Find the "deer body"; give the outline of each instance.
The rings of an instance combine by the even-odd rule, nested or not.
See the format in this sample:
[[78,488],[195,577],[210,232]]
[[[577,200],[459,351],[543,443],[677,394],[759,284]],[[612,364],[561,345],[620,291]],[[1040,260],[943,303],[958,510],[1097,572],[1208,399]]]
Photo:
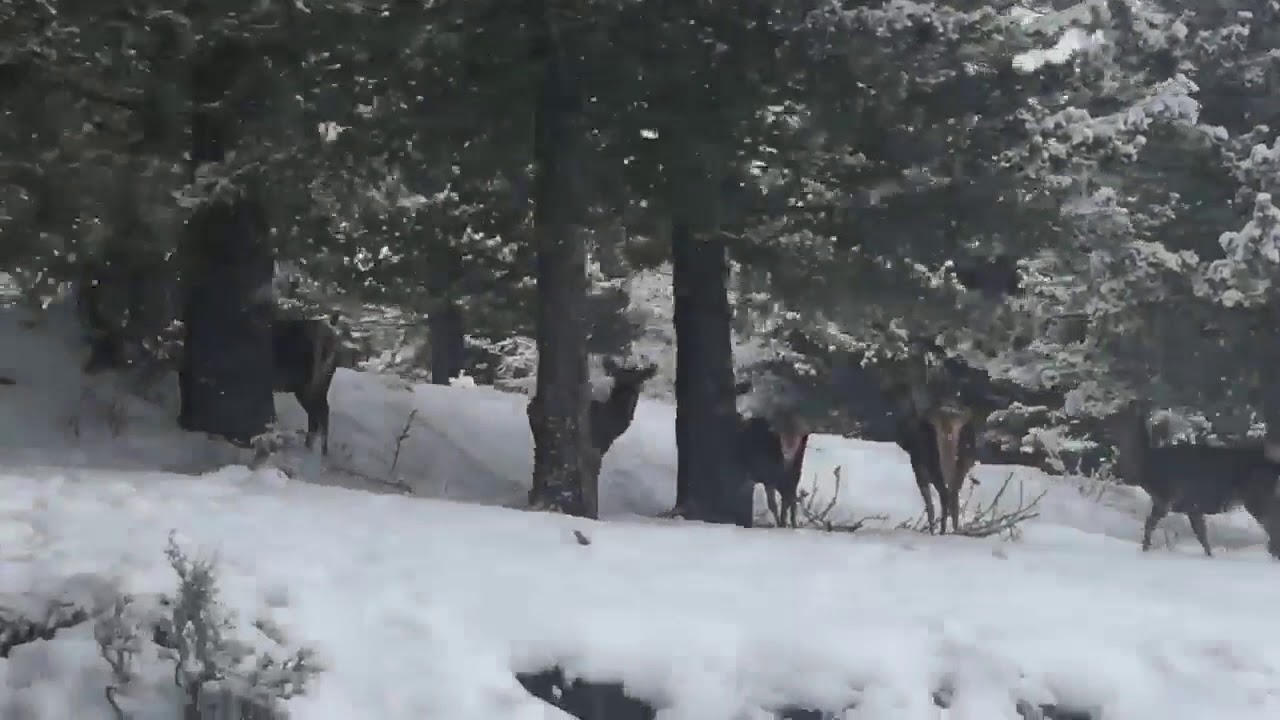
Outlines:
[[[614,380],[609,395],[604,399],[592,399],[587,408],[587,427],[591,446],[586,458],[583,493],[584,503],[593,517],[598,514],[599,502],[599,476],[604,456],[615,442],[629,427],[632,422],[644,384],[656,374],[658,368],[654,365],[639,367],[620,367],[610,357],[604,360],[604,371]],[[529,402],[537,402],[536,396]]]
[[[336,312],[326,319],[276,318],[272,325],[272,347],[273,351],[272,386],[274,391],[292,393],[307,414],[308,424],[305,447],[312,448],[317,434],[322,438],[322,454],[328,455],[330,414],[328,394],[338,364],[342,341],[335,326],[339,316]],[[186,396],[190,379],[183,370],[183,363],[178,363],[180,391]],[[180,416],[178,421],[179,427],[187,428],[186,419]],[[179,347],[180,352],[187,351]]]
[[976,461],[976,418],[971,410],[952,404],[934,406],[922,413],[913,408],[898,419],[896,442],[909,456],[915,478],[925,506],[930,532],[934,531],[937,516],[930,487],[937,491],[941,508],[941,533],[945,534],[949,517],[954,532],[959,526],[959,496],[965,480]]
[[783,422],[772,423],[764,417],[740,418],[735,438],[737,460],[752,485],[759,484],[764,486],[769,509],[778,527],[797,526],[797,495],[808,435],[798,424]]
[[273,389],[277,392],[288,392],[293,394],[306,413],[308,420],[306,447],[312,449],[317,433],[321,438],[322,454],[327,455],[329,451],[330,410],[328,396],[332,380],[336,372],[341,341],[334,326],[337,318],[335,314],[327,319],[277,319],[273,326]]
[[613,385],[608,396],[603,400],[591,399],[588,419],[592,446],[602,458],[615,442],[629,427],[632,422],[644,384],[656,374],[656,366],[647,366],[640,368],[625,368],[617,366],[612,360],[606,360],[604,364],[606,372],[613,380]]
[[1265,528],[1280,471],[1280,464],[1268,458],[1263,446],[1221,447],[1189,444],[1153,447],[1147,424],[1147,406],[1133,400],[1112,421],[1118,455],[1119,476],[1125,484],[1139,486],[1152,497],[1152,508],[1143,526],[1142,547],[1145,552],[1151,548],[1151,536],[1161,520],[1171,512],[1185,514],[1207,557],[1213,555],[1207,535],[1205,516],[1224,513],[1240,505]]

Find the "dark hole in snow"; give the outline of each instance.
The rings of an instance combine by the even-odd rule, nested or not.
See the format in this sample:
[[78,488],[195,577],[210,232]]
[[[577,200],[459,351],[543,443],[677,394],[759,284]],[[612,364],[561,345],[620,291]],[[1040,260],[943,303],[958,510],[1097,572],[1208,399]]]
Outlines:
[[656,715],[656,709],[647,703],[627,696],[620,683],[595,683],[577,680],[567,684],[562,670],[557,667],[541,672],[516,674],[517,680],[533,695],[581,720],[652,720]]
[[[645,701],[628,696],[620,683],[597,683],[580,680],[567,683],[562,668],[556,667],[539,672],[517,673],[516,678],[526,690],[536,697],[581,720],[654,720],[658,709]],[[1072,709],[1052,704],[1037,705],[1019,700],[1014,707],[1017,715],[1025,720],[1099,720],[1100,716],[1089,711]],[[848,708],[836,710],[824,710],[794,706],[772,709],[773,716],[779,720],[838,720]],[[933,703],[942,709],[950,706],[950,693],[939,691],[932,694]]]

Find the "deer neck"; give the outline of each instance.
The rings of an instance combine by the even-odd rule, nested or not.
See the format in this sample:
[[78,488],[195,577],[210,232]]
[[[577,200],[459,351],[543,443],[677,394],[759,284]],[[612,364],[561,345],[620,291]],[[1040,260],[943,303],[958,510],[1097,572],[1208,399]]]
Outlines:
[[604,401],[593,401],[592,422],[601,425],[592,429],[604,446],[601,451],[605,450],[620,436],[625,432],[633,420],[639,397],[639,390],[630,390],[615,386]]
[[634,418],[639,398],[639,390],[632,388],[620,388],[615,386],[608,397],[607,402],[611,414],[622,429],[628,428]]
[[1139,416],[1127,421],[1117,444],[1118,454],[1116,465],[1122,480],[1129,485],[1141,485],[1144,479],[1147,455],[1152,445],[1145,417]]
[[805,436],[799,433],[793,434],[788,434],[784,433],[779,436],[780,445],[785,464],[789,466],[794,464],[802,449],[805,440]]
[[944,484],[949,488],[958,488],[964,479],[960,474],[959,450],[960,436],[966,422],[958,418],[931,418],[930,422],[933,427],[937,453]]

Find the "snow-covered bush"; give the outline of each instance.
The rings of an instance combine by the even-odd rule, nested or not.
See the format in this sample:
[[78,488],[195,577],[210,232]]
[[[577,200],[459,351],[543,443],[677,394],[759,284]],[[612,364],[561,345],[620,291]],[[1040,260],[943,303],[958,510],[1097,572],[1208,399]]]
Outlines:
[[[118,719],[131,718],[133,704],[141,700],[130,693],[137,688],[139,658],[152,653],[173,665],[173,681],[182,705],[182,717],[192,720],[279,720],[287,716],[279,702],[304,693],[308,682],[320,671],[309,649],[296,649],[282,661],[262,647],[255,647],[237,636],[237,627],[230,613],[219,603],[214,559],[190,559],[171,536],[165,553],[179,580],[176,593],[149,606],[128,595],[120,595],[110,610],[97,618],[93,632],[101,655],[111,668],[112,682],[104,691]],[[264,620],[254,626],[272,646],[286,644],[278,629]]]

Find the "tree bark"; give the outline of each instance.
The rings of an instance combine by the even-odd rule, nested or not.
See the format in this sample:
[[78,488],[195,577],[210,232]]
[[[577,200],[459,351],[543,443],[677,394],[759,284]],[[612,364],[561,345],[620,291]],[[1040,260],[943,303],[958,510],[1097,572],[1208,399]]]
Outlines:
[[[274,265],[265,210],[254,198],[251,190],[240,189],[235,196],[207,201],[187,223],[183,313],[185,344],[180,374],[181,406],[180,425],[189,430],[206,432],[243,445],[267,430],[274,419],[271,285]],[[222,162],[241,134],[237,107],[247,100],[232,94],[243,74],[254,71],[249,49],[226,41],[194,59],[191,76],[192,99],[191,156],[193,170],[204,164]]]
[[543,71],[535,110],[534,160],[536,177],[534,181],[537,306],[536,332],[539,357],[536,392],[527,410],[534,441],[534,469],[529,501],[533,507],[593,518],[598,516],[598,498],[594,488],[600,461],[592,455],[586,423],[588,395],[585,341],[586,251],[584,239],[574,231],[575,213],[571,174],[573,150],[576,143],[574,118],[580,109],[565,52],[555,34],[547,0],[527,0],[532,32],[530,51],[532,63]]
[[733,447],[737,419],[730,326],[731,314],[727,295],[728,263],[725,241],[719,237],[697,238],[688,223],[678,222],[672,228],[674,315],[677,350],[676,388],[677,496],[676,505],[688,518],[751,527],[753,519],[752,496],[753,488],[736,468]]

